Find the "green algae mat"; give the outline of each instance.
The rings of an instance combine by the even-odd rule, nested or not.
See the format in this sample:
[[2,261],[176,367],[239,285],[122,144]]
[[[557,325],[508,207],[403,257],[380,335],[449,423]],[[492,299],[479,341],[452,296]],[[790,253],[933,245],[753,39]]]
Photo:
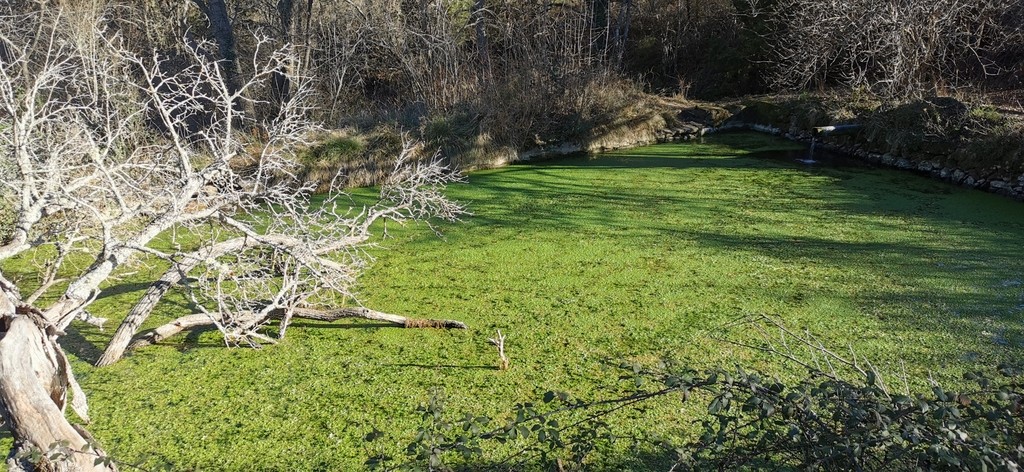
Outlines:
[[[441,225],[439,236],[427,226],[389,227],[361,284],[361,298],[368,308],[411,316],[459,319],[469,324],[469,331],[401,329],[363,321],[293,323],[284,342],[257,350],[225,347],[216,332],[193,333],[138,352],[110,368],[90,367],[111,333],[80,326],[63,339],[91,403],[92,433],[121,462],[188,470],[356,470],[370,457],[383,453],[401,460],[422,419],[416,408],[441,395],[454,418],[468,412],[503,419],[518,402],[537,401],[546,390],[562,390],[582,399],[614,398],[635,386],[619,380],[618,361],[653,363],[666,356],[699,368],[740,364],[782,377],[800,375],[798,368],[721,340],[724,325],[749,314],[771,314],[797,330],[807,329],[833,348],[867,357],[883,372],[904,373],[918,386],[928,378],[955,383],[963,372],[1020,357],[1024,339],[1024,204],[905,173],[861,167],[806,166],[791,159],[792,144],[759,135],[728,133],[697,143],[659,145],[590,157],[565,158],[474,173],[448,192],[473,212],[463,223]],[[620,437],[685,436],[707,406],[665,398],[616,415],[612,428]],[[658,449],[621,441],[594,452],[588,460],[594,469],[637,470],[666,469]],[[95,307],[94,314],[119,320],[145,288],[143,274],[126,274]],[[498,372],[496,351],[487,341],[499,328],[506,336],[511,369]],[[184,300],[171,298],[150,322],[151,326],[185,313]],[[519,446],[512,444],[485,450],[483,461],[499,461]],[[381,438],[367,443],[365,435],[379,429]],[[372,192],[360,190],[353,197],[358,202]],[[729,332],[743,342],[744,332]]]

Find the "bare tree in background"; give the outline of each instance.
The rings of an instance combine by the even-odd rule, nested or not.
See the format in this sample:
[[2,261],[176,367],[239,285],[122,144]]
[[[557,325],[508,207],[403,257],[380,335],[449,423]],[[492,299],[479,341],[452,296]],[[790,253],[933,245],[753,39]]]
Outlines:
[[[377,220],[456,219],[463,209],[443,196],[443,187],[457,178],[437,160],[416,160],[413,146],[406,146],[375,205],[352,209],[335,195],[321,205],[311,205],[310,190],[294,179],[294,151],[305,145],[315,127],[307,118],[309,93],[304,77],[290,76],[291,91],[274,116],[259,122],[236,106],[287,68],[291,51],[283,48],[254,56],[268,59],[252,65],[253,75],[232,85],[209,43],[188,48],[190,61],[184,68],[170,67],[159,54],[133,55],[100,18],[88,34],[77,34],[66,15],[49,12],[0,18],[0,199],[14,210],[16,223],[0,244],[0,262],[33,254],[53,254],[40,268],[37,283],[14,283],[0,274],[0,411],[16,442],[7,465],[13,470],[45,467],[49,470],[110,470],[114,468],[84,429],[69,422],[63,412],[68,403],[88,423],[87,404],[58,340],[75,319],[101,325],[105,322],[89,313],[89,306],[121,268],[143,260],[162,259],[170,267],[124,319],[99,363],[115,362],[130,344],[145,345],[197,326],[216,326],[230,345],[259,345],[283,337],[291,319],[299,317],[329,320],[347,317],[378,319],[409,327],[465,327],[458,321],[409,319],[360,307],[344,308],[353,298],[353,286],[368,258],[363,252]],[[135,333],[157,303],[174,286],[182,286],[195,312],[144,334]],[[64,263],[71,254],[92,261],[83,269]],[[52,287],[53,301],[45,305],[37,302]],[[266,330],[276,320],[274,333]]]
[[782,0],[775,9],[779,34],[773,42],[777,70],[775,81],[778,85],[799,88],[832,83],[871,87],[884,94],[892,96],[914,95],[978,82],[978,78],[999,73],[1002,65],[996,60],[1003,49],[1024,43],[1024,30],[1020,22],[1021,0],[885,0]]

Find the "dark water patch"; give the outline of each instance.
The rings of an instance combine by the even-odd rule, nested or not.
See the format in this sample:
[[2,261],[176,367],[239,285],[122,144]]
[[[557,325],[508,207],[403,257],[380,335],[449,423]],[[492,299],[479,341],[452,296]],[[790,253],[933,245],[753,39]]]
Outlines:
[[752,158],[762,159],[781,162],[810,169],[819,168],[869,169],[877,168],[870,163],[854,157],[824,149],[807,147],[803,149],[793,150],[774,150],[753,152],[747,155]]

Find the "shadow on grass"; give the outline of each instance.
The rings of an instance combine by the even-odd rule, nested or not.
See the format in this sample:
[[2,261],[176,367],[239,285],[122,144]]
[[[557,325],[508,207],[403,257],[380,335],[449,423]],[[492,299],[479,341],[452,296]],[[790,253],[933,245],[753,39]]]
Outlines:
[[[955,254],[973,250],[984,252],[1003,247],[1014,249],[1024,227],[1024,215],[1015,202],[905,172],[873,169],[855,164],[848,171],[828,166],[810,166],[788,161],[802,151],[767,151],[737,156],[724,154],[722,149],[710,148],[710,154],[696,152],[676,157],[662,157],[667,152],[655,147],[646,150],[585,158],[570,158],[504,168],[482,176],[474,182],[496,201],[517,193],[528,200],[546,200],[565,204],[548,204],[525,213],[526,208],[491,208],[489,214],[476,214],[466,221],[475,226],[503,225],[524,228],[562,228],[567,230],[616,224],[616,215],[609,214],[608,207],[628,209],[677,208],[724,220],[742,218],[743,223],[777,223],[770,213],[805,212],[810,219],[822,212],[838,212],[849,215],[879,217],[875,225],[889,224],[891,230],[905,229],[907,219],[923,220],[935,226],[944,235],[954,235],[973,244],[935,250],[897,244],[877,244],[851,245],[794,233],[798,243],[809,242],[812,249],[841,250],[870,253],[885,250]],[[764,171],[798,170],[829,177],[829,182],[809,184],[807,188],[784,188],[787,183],[805,184],[795,177],[780,182],[756,178],[751,182],[739,182],[763,187],[749,195],[729,193],[739,187],[730,181],[738,177],[733,173],[718,175],[668,174],[680,181],[700,181],[704,179],[724,186],[701,185],[699,191],[656,194],[628,184],[609,187],[606,183],[576,180],[557,171],[594,168],[624,170],[653,167],[680,169],[718,169],[726,171],[749,168]],[[695,231],[687,227],[658,226],[656,220],[634,227],[668,236],[689,235],[713,240],[728,237]],[[731,150],[731,142],[745,142],[743,137],[724,135],[714,139]],[[736,236],[735,243],[771,244],[773,242]],[[826,251],[814,250],[812,256],[830,257]],[[771,199],[783,197],[784,205],[777,204]]]
[[[86,363],[93,364],[102,356],[105,345],[92,342],[85,335],[96,337],[96,333],[84,333],[77,327],[73,325],[68,327],[65,335],[61,337],[60,343],[66,351]],[[186,352],[194,349],[217,348],[225,348],[224,342],[203,342],[202,337],[207,334],[217,332],[217,328],[213,326],[201,326],[186,331],[182,334],[158,343],[167,346],[174,346],[179,352]],[[391,328],[404,329],[400,326],[390,323],[360,322],[356,321],[347,323],[309,322],[298,322],[288,325],[292,328],[325,329],[347,329],[370,330],[385,328]],[[131,356],[133,351],[126,351],[125,356]],[[435,366],[418,366],[409,364],[413,367],[437,367]],[[93,327],[82,326],[87,330]],[[445,367],[461,367],[459,366],[441,366]],[[474,369],[479,366],[469,366]]]

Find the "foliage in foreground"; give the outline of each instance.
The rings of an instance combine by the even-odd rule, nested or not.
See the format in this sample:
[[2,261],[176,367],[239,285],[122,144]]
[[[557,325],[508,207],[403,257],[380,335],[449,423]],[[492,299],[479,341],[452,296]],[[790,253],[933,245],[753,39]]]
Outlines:
[[[472,465],[489,443],[529,439],[527,446],[485,468],[515,470],[553,463],[559,471],[584,467],[589,453],[616,439],[609,427],[617,412],[660,397],[675,396],[683,402],[706,401],[707,416],[701,422],[698,437],[682,443],[643,437],[674,457],[673,470],[798,469],[827,470],[1020,470],[1024,455],[1024,369],[1004,364],[994,370],[965,373],[965,388],[950,391],[933,381],[928,392],[892,391],[873,367],[837,356],[812,338],[798,336],[768,317],[758,320],[780,329],[782,336],[817,351],[813,363],[800,360],[786,344],[751,347],[768,350],[809,368],[806,378],[791,383],[740,367],[696,371],[678,362],[663,359],[655,369],[628,362],[619,366],[637,387],[633,394],[609,400],[585,401],[571,398],[566,392],[546,391],[540,404],[527,403],[516,405],[513,417],[502,426],[486,417],[468,414],[454,421],[446,415],[442,398],[435,391],[428,405],[420,407],[423,424],[406,451],[409,461],[393,468],[448,470],[452,463],[478,470],[482,465]],[[391,457],[375,456],[366,463],[372,468],[390,465]],[[379,435],[376,430],[364,438],[372,443]]]
[[[383,454],[371,457],[364,465],[373,470],[435,470],[468,469],[517,470],[552,464],[559,470],[583,469],[590,453],[617,439],[609,427],[615,413],[659,397],[676,396],[684,402],[709,400],[699,437],[684,444],[646,438],[675,458],[671,470],[799,469],[816,470],[1019,470],[1024,458],[1024,379],[1020,368],[1002,364],[993,372],[971,372],[964,377],[975,388],[951,392],[934,383],[928,393],[890,394],[873,369],[862,378],[846,380],[821,371],[811,371],[806,378],[791,384],[739,367],[699,372],[667,359],[652,370],[629,362],[619,366],[638,387],[634,394],[610,400],[586,402],[559,391],[546,391],[540,403],[516,404],[513,419],[500,426],[489,417],[467,414],[455,420],[446,413],[443,392],[433,391],[429,403],[418,408],[423,424],[406,449],[405,463]],[[474,465],[489,443],[506,443],[526,439],[528,445],[496,462]],[[31,450],[33,462],[70,454],[66,444],[54,444],[48,452]],[[363,438],[370,444],[384,435],[376,428]],[[97,454],[96,463],[110,464],[112,458]],[[583,413],[579,419],[564,420],[574,412]],[[639,388],[650,383],[654,388]]]

